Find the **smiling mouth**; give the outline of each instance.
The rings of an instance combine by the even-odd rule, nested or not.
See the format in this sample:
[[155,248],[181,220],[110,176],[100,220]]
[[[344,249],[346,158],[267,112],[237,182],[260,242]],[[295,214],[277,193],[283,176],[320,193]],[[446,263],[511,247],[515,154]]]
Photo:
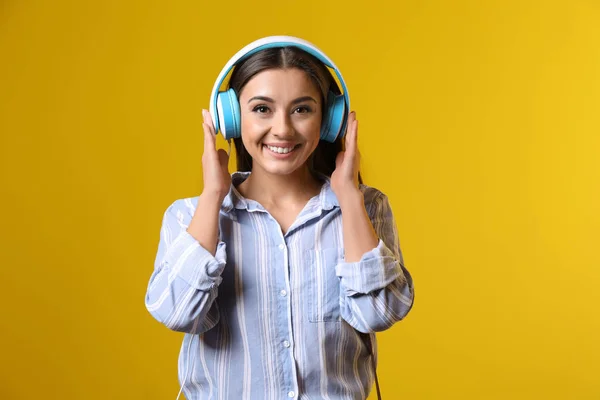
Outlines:
[[286,147],[282,147],[272,146],[264,144],[263,146],[267,148],[269,150],[274,153],[281,154],[288,154],[292,152],[301,146],[302,145],[298,144],[294,146]]

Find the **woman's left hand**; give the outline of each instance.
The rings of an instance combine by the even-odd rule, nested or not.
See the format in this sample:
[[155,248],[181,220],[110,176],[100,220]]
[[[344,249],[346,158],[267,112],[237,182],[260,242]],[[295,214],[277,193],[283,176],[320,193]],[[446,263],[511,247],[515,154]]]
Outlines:
[[336,168],[331,177],[331,187],[340,202],[346,196],[358,193],[358,175],[360,160],[360,155],[358,151],[357,140],[358,121],[356,119],[356,113],[352,112],[349,116],[346,130],[345,141],[345,150],[338,153],[336,160]]

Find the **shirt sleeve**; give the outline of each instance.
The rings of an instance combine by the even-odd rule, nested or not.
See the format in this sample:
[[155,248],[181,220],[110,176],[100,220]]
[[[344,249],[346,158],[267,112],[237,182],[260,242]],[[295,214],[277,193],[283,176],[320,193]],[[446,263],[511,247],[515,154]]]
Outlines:
[[379,238],[377,246],[363,255],[359,261],[351,263],[341,262],[336,267],[336,273],[340,280],[340,301],[342,317],[358,331],[366,333],[381,331],[387,329],[405,317],[413,306],[414,298],[414,287],[412,277],[404,265],[403,257],[400,246],[396,224],[387,196],[373,188],[366,188],[365,193],[365,206],[372,224]]
[[219,240],[215,256],[205,249],[187,231],[193,213],[183,200],[178,200],[169,206],[164,214],[160,233],[160,237],[152,275],[148,284],[145,301],[146,308],[154,318],[173,330],[191,333],[201,333],[215,326],[219,319],[219,313],[215,303],[223,269],[226,263],[226,244]]
[[359,294],[368,294],[377,290],[384,288],[394,281],[402,277],[403,272],[398,266],[397,259],[381,238],[376,247],[363,255],[359,262],[349,263],[344,262],[337,265],[336,269],[336,273],[340,279],[346,294],[352,296]]

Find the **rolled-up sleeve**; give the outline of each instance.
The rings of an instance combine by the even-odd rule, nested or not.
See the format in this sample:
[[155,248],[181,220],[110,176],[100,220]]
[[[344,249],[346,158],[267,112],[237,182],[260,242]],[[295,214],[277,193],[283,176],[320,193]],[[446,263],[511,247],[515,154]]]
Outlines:
[[164,262],[167,265],[172,265],[174,270],[189,286],[199,290],[208,291],[218,286],[221,282],[221,273],[226,262],[226,245],[222,241],[218,243],[216,253],[214,256],[200,245],[197,240],[184,229],[179,235],[169,250]]
[[385,287],[402,276],[402,271],[398,268],[397,259],[394,255],[387,247],[384,242],[380,239],[377,247],[366,253],[362,257],[358,262],[352,263],[343,262],[336,266],[336,274],[341,280],[341,284],[345,291],[346,295],[367,294]]

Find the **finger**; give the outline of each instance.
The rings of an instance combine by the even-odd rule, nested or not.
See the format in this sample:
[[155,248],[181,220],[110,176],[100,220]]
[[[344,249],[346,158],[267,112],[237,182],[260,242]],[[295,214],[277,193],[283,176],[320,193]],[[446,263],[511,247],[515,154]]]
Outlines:
[[350,132],[352,124],[352,122],[355,118],[355,113],[354,111],[350,113],[348,117],[346,129],[345,134],[347,140],[348,135]]
[[204,141],[204,149],[205,151],[214,150],[216,149],[216,142],[215,137],[210,130],[210,128],[208,124],[207,123],[203,123]]
[[216,135],[216,134],[212,117],[209,111],[207,110],[203,110],[203,112],[204,122],[208,124],[210,128],[211,133],[214,135]]
[[358,121],[355,119],[353,119],[349,127],[349,131],[346,140],[346,150],[350,155],[351,157],[355,157],[356,153],[357,145],[357,137]]
[[358,120],[355,121],[354,138],[354,150],[355,154],[354,161],[354,165],[355,175],[356,179],[358,179],[358,172],[360,168],[361,159],[361,155],[360,150],[358,146]]
[[203,126],[204,136],[204,141],[205,149],[216,149],[216,141],[212,126],[210,122],[210,114],[205,110],[201,110],[204,118]]
[[356,114],[354,111],[350,113],[347,123],[345,139],[346,139],[346,144],[352,132],[353,126],[353,124],[356,119]]

